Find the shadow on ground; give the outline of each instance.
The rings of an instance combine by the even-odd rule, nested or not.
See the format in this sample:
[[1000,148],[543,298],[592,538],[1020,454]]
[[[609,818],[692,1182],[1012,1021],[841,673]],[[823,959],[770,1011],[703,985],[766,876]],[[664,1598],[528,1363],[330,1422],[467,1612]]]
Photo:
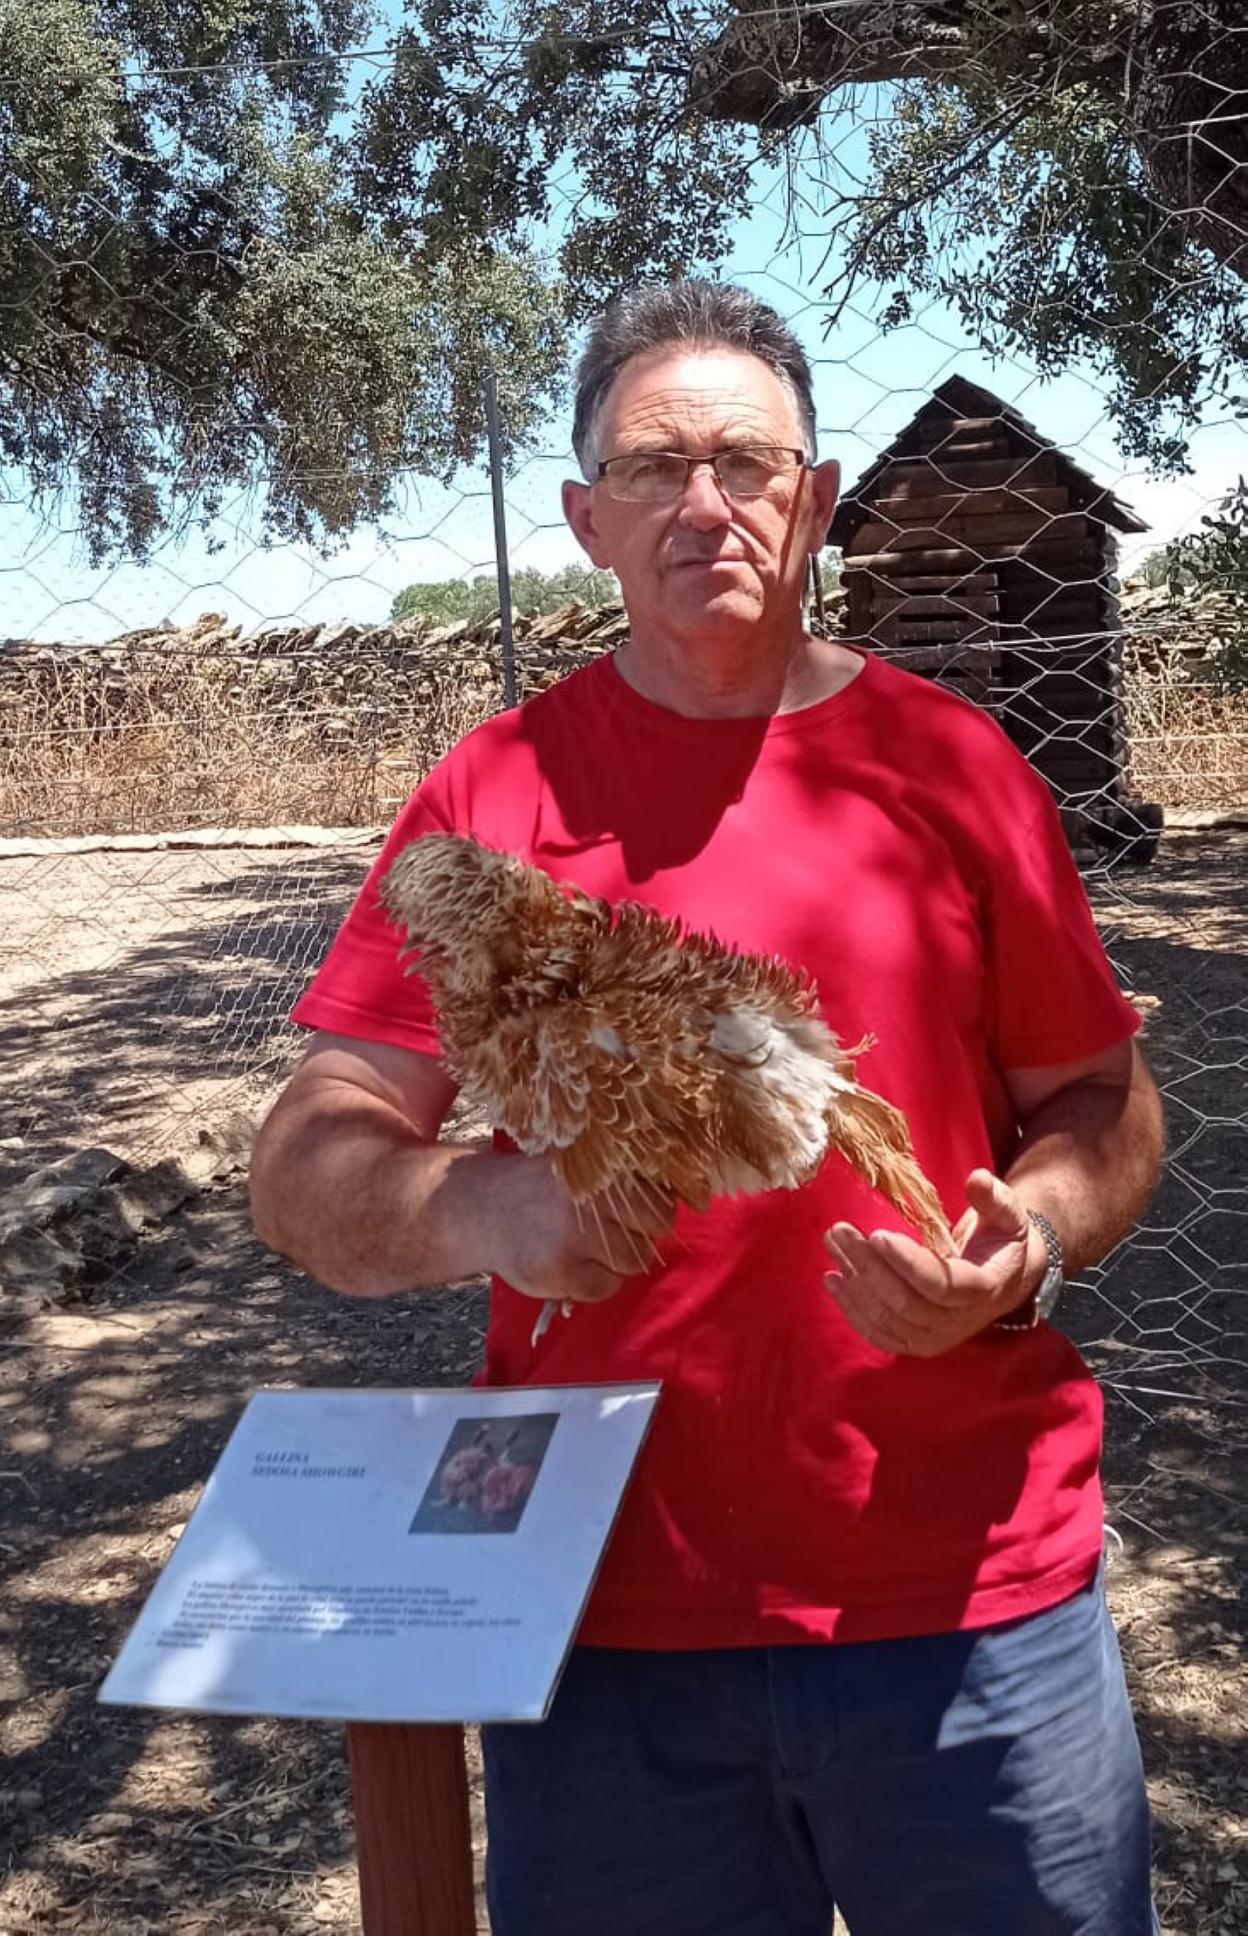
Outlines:
[[0,1408],[9,1454],[0,1487],[0,1548],[6,1633],[0,1834],[6,1846],[7,1879],[0,1880],[0,1927],[21,1931],[222,1931],[344,1931],[357,1927],[344,1755],[339,1729],[282,1722],[214,1720],[95,1707],[96,1690],[250,1393],[259,1386],[464,1385],[479,1361],[485,1305],[479,1288],[382,1303],[353,1302],[325,1292],[267,1255],[249,1234],[241,1183],[205,1197],[99,1290],[89,1309],[41,1313],[7,1336],[0,1368]]

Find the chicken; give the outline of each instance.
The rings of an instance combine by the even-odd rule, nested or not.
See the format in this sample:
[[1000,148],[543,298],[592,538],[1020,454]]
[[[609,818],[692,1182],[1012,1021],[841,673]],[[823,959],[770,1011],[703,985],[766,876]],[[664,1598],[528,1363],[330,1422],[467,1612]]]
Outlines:
[[439,1477],[438,1507],[475,1511],[488,1520],[499,1519],[523,1506],[534,1484],[536,1469],[530,1462],[513,1463],[512,1450],[517,1434],[516,1428],[504,1438],[499,1450],[495,1452],[486,1427],[480,1426],[469,1446],[463,1447],[446,1460]]
[[485,1445],[474,1445],[460,1450],[448,1459],[440,1475],[438,1503],[443,1506],[472,1505],[478,1500],[483,1483],[494,1466],[493,1452]]
[[536,1475],[535,1468],[529,1464],[512,1465],[505,1454],[486,1474],[482,1483],[480,1499],[480,1510],[485,1519],[496,1519],[515,1512],[525,1504],[532,1489]]
[[633,902],[615,905],[560,885],[539,869],[459,835],[428,835],[406,846],[385,874],[380,898],[402,933],[407,970],[424,976],[436,1008],[444,1060],[465,1094],[527,1154],[548,1153],[572,1200],[592,1211],[601,1202],[627,1227],[630,1207],[659,1195],[701,1210],[718,1194],[798,1187],[810,1179],[833,1150],[913,1224],[928,1245],[948,1255],[953,1243],[937,1193],[916,1162],[903,1113],[855,1081],[855,1063],[873,1037],[845,1050],[819,1015],[813,983],[778,958],[742,954]]

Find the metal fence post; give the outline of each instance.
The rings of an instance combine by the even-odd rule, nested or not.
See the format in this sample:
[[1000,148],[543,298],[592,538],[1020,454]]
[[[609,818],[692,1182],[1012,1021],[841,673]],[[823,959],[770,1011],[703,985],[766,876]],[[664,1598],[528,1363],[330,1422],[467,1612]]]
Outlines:
[[485,378],[485,402],[490,464],[504,692],[504,703],[509,708],[517,704],[517,691],[509,566],[508,560],[503,487],[501,441],[496,377],[491,371]]

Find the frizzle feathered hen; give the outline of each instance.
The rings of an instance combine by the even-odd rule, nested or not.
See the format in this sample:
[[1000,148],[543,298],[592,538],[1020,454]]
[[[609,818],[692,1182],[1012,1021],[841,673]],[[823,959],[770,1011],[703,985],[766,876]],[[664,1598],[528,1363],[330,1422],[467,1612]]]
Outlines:
[[845,1050],[819,1015],[812,982],[777,959],[739,953],[635,903],[611,904],[557,884],[542,871],[464,837],[431,834],[403,849],[386,874],[380,894],[434,1000],[445,1062],[465,1092],[526,1154],[548,1153],[572,1199],[590,1211],[601,1201],[627,1226],[630,1206],[656,1191],[701,1211],[715,1194],[795,1187],[809,1180],[834,1148],[942,1253],[953,1247],[937,1194],[915,1160],[903,1114],[854,1080],[855,1059],[870,1041]]

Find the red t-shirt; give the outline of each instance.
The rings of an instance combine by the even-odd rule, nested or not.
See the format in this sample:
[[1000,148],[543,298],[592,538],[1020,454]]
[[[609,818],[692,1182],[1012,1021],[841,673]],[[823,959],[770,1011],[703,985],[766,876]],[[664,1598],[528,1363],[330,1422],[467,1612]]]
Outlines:
[[[760,719],[686,720],[641,698],[606,658],[470,733],[410,800],[294,1019],[317,1028],[437,1054],[437,1034],[423,982],[403,975],[375,882],[404,843],[431,830],[470,832],[597,896],[643,902],[746,951],[773,952],[813,974],[825,1019],[847,1045],[870,1031],[879,1039],[858,1066],[861,1080],[907,1112],[918,1156],[956,1220],[973,1166],[1006,1167],[1017,1132],[1001,1071],[1077,1061],[1128,1037],[1138,1018],[1117,990],[1047,789],[991,720],[961,699],[873,658],[839,694],[801,711]],[[906,1226],[833,1155],[804,1189],[717,1200],[705,1216],[682,1212],[655,1271],[531,1340],[536,1304],[495,1280],[482,1381],[500,1386],[661,1378],[661,1401],[580,1632],[589,1644],[674,1648],[889,1637],[983,1625],[1052,1605],[1091,1577],[1101,1547],[1100,1394],[1074,1348],[1056,1329],[984,1334],[934,1360],[890,1356],[862,1340],[825,1289],[822,1232],[840,1217],[866,1228]]]

